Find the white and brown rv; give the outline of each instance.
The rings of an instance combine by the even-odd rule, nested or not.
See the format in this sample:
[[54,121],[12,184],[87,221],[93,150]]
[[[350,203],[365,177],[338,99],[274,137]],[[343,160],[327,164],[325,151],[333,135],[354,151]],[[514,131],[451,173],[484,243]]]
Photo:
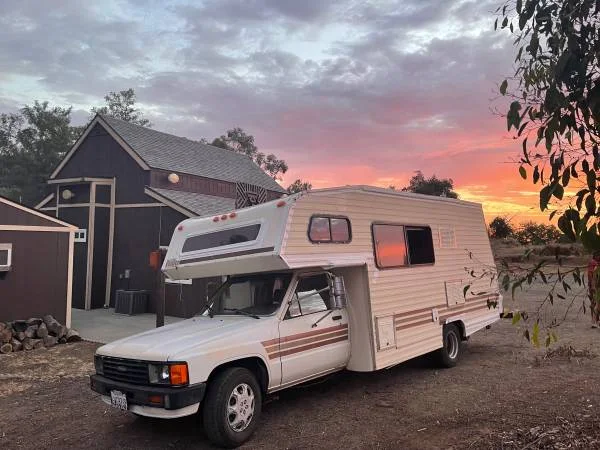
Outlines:
[[475,264],[492,268],[494,264],[481,205],[458,200],[413,194],[365,186],[352,186],[307,192],[217,216],[185,220],[176,228],[162,270],[172,279],[219,277],[224,281],[197,317],[115,342],[98,349],[92,386],[107,402],[140,415],[171,418],[202,412],[207,436],[220,445],[235,446],[249,438],[258,423],[263,395],[343,369],[362,372],[379,370],[434,351],[443,365],[452,367],[459,359],[462,342],[475,332],[498,320],[502,299],[495,284],[490,291],[490,280],[475,280],[468,274]]

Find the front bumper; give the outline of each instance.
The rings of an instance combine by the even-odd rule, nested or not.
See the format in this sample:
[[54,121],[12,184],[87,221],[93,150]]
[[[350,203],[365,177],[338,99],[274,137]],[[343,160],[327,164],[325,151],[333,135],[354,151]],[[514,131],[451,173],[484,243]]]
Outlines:
[[[206,383],[201,383],[189,386],[179,387],[168,387],[139,385],[111,380],[100,375],[95,374],[90,376],[90,386],[92,390],[104,396],[110,397],[110,390],[117,390],[126,394],[128,405],[134,405],[161,408],[168,410],[176,410],[190,406],[199,404],[203,399],[206,387]],[[162,403],[156,403],[157,397],[162,397]]]

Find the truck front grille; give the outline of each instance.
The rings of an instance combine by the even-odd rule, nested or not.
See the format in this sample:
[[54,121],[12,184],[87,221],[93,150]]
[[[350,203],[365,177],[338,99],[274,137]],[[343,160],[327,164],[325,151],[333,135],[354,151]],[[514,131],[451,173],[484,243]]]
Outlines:
[[144,362],[140,361],[110,357],[103,357],[103,369],[105,377],[112,380],[137,384],[149,384],[148,364]]

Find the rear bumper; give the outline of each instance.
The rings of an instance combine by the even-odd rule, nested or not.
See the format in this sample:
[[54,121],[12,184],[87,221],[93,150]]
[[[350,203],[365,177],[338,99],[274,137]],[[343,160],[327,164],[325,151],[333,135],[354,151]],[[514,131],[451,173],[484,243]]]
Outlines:
[[[138,385],[111,380],[100,375],[95,374],[90,376],[90,386],[92,390],[106,397],[110,397],[110,390],[117,390],[126,394],[128,405],[162,409],[167,410],[179,410],[186,407],[197,406],[203,399],[206,387],[206,383],[201,383],[190,386],[180,387],[171,387],[149,386]],[[159,396],[163,403],[155,402]],[[139,408],[129,408],[134,412]],[[149,401],[152,396],[154,401]],[[142,408],[145,410],[149,408]]]

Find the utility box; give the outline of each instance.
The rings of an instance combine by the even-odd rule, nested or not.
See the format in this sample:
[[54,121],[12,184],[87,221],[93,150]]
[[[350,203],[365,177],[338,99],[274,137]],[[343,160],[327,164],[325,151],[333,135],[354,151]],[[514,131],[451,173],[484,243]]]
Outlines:
[[149,292],[145,290],[116,290],[115,309],[115,314],[123,314],[132,315],[141,314],[147,312],[147,308],[149,296]]

